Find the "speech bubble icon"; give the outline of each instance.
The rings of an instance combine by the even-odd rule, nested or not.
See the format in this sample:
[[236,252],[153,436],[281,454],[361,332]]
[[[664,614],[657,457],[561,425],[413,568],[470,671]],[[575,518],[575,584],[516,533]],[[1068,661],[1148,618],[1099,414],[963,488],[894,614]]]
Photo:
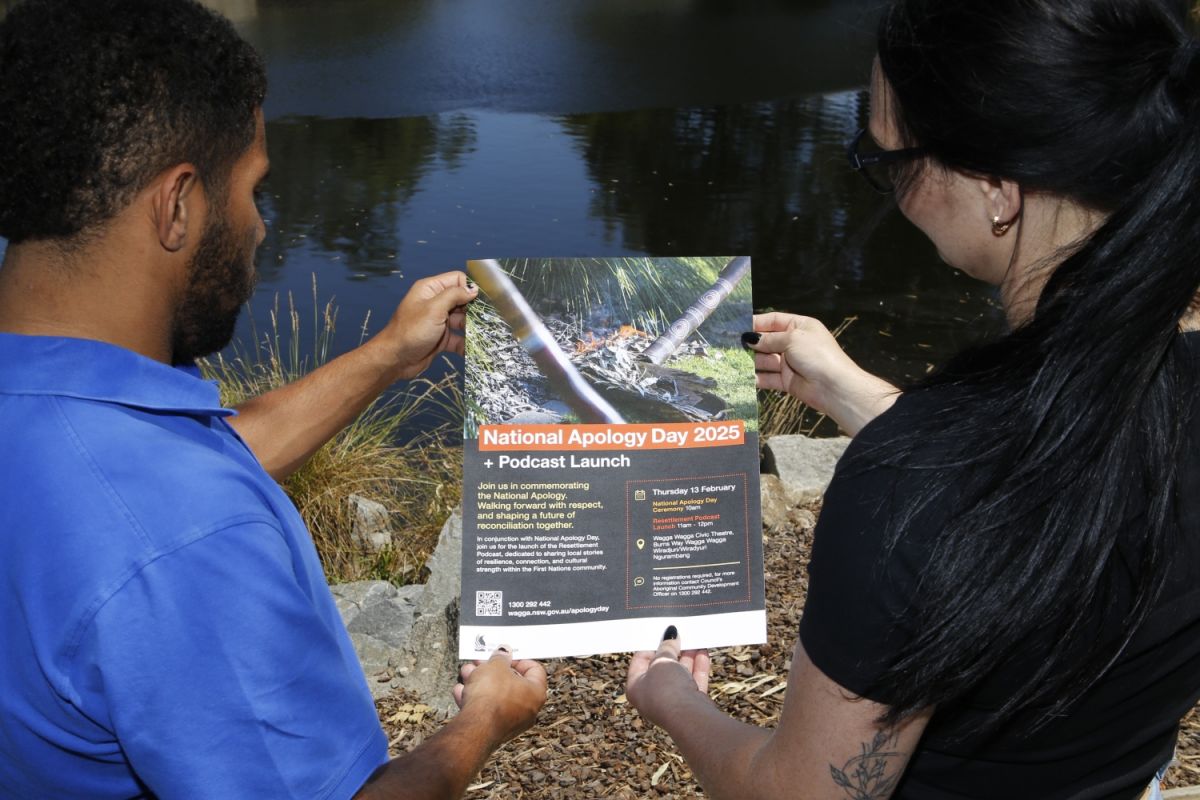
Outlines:
[[645,582],[643,577],[636,577],[634,580],[634,586],[637,587],[642,586]]
[[644,539],[640,538],[636,541],[636,545],[639,550],[643,549],[646,543]]

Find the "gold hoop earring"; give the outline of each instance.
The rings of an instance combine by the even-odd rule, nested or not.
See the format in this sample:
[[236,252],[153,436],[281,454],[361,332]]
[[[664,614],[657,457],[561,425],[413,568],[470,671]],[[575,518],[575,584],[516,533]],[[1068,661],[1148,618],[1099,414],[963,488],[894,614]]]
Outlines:
[[1007,233],[1015,222],[1015,217],[1011,220],[1004,222],[1003,223],[998,215],[993,217],[991,229],[994,236],[1001,237]]

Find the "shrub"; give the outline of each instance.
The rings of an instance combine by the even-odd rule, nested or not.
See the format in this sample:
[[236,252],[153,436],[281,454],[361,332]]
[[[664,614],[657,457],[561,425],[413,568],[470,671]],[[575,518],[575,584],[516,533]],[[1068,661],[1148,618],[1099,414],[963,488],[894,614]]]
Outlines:
[[[460,501],[462,396],[454,375],[435,382],[420,379],[408,382],[402,392],[385,393],[281,484],[308,525],[329,581],[335,582],[380,578],[398,584],[423,581],[425,562],[435,546],[443,522]],[[328,361],[338,311],[331,300],[320,306],[314,276],[313,352],[303,352],[301,318],[289,293],[287,325],[281,329],[278,295],[270,315],[270,331],[259,341],[257,330],[252,329],[253,346],[248,350],[236,344],[231,358],[221,354],[200,361],[201,373],[219,384],[223,405],[232,406],[295,380]],[[391,513],[392,544],[377,553],[356,543],[351,535],[352,517],[349,498],[353,494],[382,504]],[[361,326],[365,337],[370,314]],[[422,432],[413,432],[421,422]]]

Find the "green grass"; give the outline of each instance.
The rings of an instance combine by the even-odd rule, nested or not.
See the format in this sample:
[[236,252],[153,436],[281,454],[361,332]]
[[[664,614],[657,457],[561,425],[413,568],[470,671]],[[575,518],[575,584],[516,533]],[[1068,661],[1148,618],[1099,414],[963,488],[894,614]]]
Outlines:
[[753,378],[754,366],[752,354],[740,348],[711,348],[707,356],[688,356],[670,362],[670,366],[701,377],[710,378],[718,383],[712,391],[731,405],[730,417],[745,420],[747,431],[758,430],[758,407]]
[[[385,393],[281,484],[307,523],[330,582],[370,579],[388,580],[399,585],[423,580],[424,565],[435,546],[444,521],[460,501],[461,451],[458,442],[462,396],[452,375],[439,382],[411,381],[403,394]],[[219,383],[223,403],[228,407],[291,382],[328,361],[337,312],[332,300],[319,305],[314,277],[313,352],[301,353],[301,319],[289,294],[286,324],[282,324],[277,296],[269,331],[261,338],[253,331],[254,347],[248,351],[239,347],[231,360],[219,356],[199,362],[204,376]],[[380,503],[391,512],[392,545],[374,553],[352,542],[349,497],[352,493]],[[415,436],[408,431],[417,415],[433,411],[446,421]],[[369,318],[362,323],[364,337]]]
[[467,305],[466,311],[465,336],[465,372],[464,383],[466,395],[463,399],[464,413],[464,425],[463,436],[468,439],[477,438],[479,425],[487,416],[475,400],[475,396],[482,390],[476,380],[477,375],[497,370],[497,365],[493,355],[496,342],[513,338],[511,331],[484,296]]

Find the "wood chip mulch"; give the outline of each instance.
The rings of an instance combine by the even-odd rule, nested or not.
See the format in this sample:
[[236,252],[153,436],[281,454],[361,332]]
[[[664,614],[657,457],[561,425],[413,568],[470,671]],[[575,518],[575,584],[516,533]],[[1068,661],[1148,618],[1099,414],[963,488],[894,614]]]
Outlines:
[[[534,728],[501,748],[487,763],[464,797],[470,800],[566,800],[705,797],[689,768],[665,733],[645,723],[624,698],[627,655],[551,660],[544,662],[550,677],[550,695]],[[774,726],[782,709],[791,656],[807,586],[805,568],[810,552],[815,510],[797,509],[786,527],[765,536],[766,598],[769,645],[714,650],[710,695],[731,715],[756,725]],[[397,691],[376,703],[394,757],[411,750],[443,724],[445,717],[412,695]],[[1167,775],[1166,788],[1200,785],[1200,705],[1183,722],[1176,764]],[[686,645],[687,629],[681,627],[681,637]]]

